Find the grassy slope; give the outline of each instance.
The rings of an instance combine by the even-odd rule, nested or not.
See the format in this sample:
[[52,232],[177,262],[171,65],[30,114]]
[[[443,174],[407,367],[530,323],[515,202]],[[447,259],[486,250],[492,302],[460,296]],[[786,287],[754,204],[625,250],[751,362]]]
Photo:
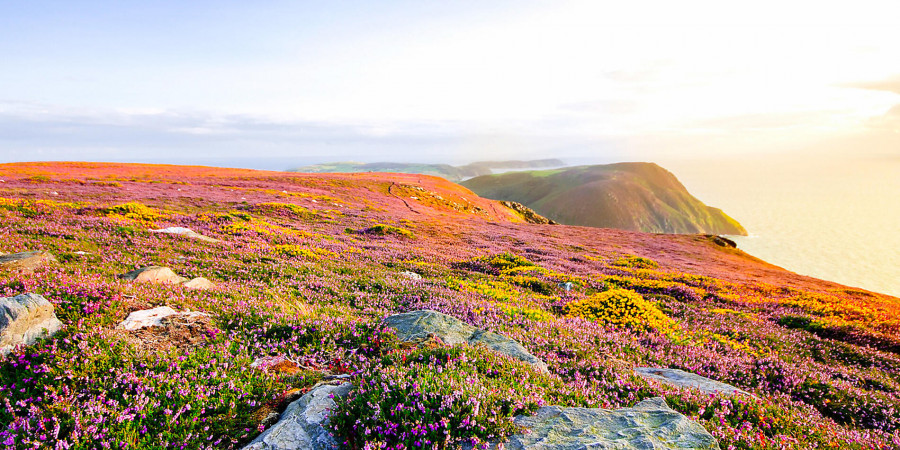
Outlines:
[[671,173],[652,163],[621,163],[608,165],[586,166],[545,171],[520,172],[485,176],[466,180],[463,184],[484,197],[523,203],[540,214],[564,224],[665,233],[747,234],[740,225],[717,208],[708,207],[692,196]]
[[[161,448],[168,443],[189,448],[239,448],[262,430],[260,419],[294,389],[308,389],[326,373],[353,373],[355,384],[385,383],[393,389],[358,390],[335,415],[339,436],[357,445],[382,443],[416,448],[415,441],[387,432],[352,432],[356,419],[374,426],[394,421],[400,431],[427,424],[431,442],[457,443],[506,434],[509,416],[531,411],[540,403],[615,408],[657,395],[713,432],[724,448],[895,448],[900,442],[900,300],[790,273],[696,235],[658,235],[606,229],[514,223],[515,215],[459,186],[434,177],[396,174],[296,174],[216,168],[82,163],[0,164],[0,252],[49,249],[62,263],[32,275],[0,274],[0,297],[38,291],[54,303],[66,329],[53,338],[0,360],[0,448],[95,448],[101,441],[130,448]],[[386,314],[424,308],[447,312],[477,326],[511,336],[549,364],[549,377],[479,349],[433,347],[417,350],[397,345],[378,323]],[[589,301],[613,289],[638,292],[665,318],[652,327],[614,325],[568,316],[568,303]],[[114,329],[131,311],[162,305],[211,313],[214,319],[185,340],[183,335],[161,336],[152,348],[143,343],[148,336]],[[653,384],[630,374],[633,365],[676,366],[752,391],[759,399],[738,401]],[[210,277],[218,286],[213,291],[191,291],[178,286],[135,285],[115,275],[146,264],[168,265],[181,275]],[[250,362],[262,356],[287,356],[308,368],[292,372],[250,369]],[[218,244],[145,231],[163,226],[184,226],[221,240]],[[452,420],[471,419],[482,426],[447,426]],[[373,416],[372,403],[399,416]],[[408,269],[424,277],[411,282],[399,274]],[[575,283],[569,293],[556,288],[562,280]]]

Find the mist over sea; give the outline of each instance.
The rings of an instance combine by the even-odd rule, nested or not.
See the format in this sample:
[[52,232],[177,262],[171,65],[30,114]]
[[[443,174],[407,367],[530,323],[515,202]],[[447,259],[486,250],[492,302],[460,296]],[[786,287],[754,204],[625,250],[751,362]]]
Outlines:
[[718,207],[737,220],[748,230],[750,237],[733,237],[740,248],[750,254],[794,272],[869,290],[900,297],[900,158],[899,159],[818,160],[814,159],[786,161],[665,162],[661,164],[675,174],[691,193],[710,206]]

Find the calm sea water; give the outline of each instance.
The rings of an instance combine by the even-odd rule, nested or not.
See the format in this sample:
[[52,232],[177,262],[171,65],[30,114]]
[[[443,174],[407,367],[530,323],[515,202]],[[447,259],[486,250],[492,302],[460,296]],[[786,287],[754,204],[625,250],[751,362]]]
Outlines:
[[900,159],[884,159],[847,160],[828,160],[693,162],[678,161],[661,164],[675,174],[691,193],[709,205],[719,207],[743,224],[751,236],[734,238],[740,248],[755,256],[794,272],[851,286],[900,297]]

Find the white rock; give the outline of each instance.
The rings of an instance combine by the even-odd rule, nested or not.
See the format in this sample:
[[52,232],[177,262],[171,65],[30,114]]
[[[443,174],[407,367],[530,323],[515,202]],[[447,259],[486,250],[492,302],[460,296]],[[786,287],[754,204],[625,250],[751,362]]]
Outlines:
[[410,271],[405,271],[400,274],[400,275],[406,278],[413,280],[421,280],[422,276],[414,272]]
[[169,227],[161,229],[148,230],[155,233],[160,233],[180,235],[187,237],[201,240],[209,242],[220,242],[217,239],[205,236],[192,230],[188,228],[182,227]]
[[189,318],[208,316],[207,314],[200,312],[185,311],[181,312],[176,311],[168,306],[162,306],[153,309],[136,311],[131,313],[126,319],[117,326],[117,328],[131,331],[147,327],[152,327],[163,326],[162,319],[173,316],[179,316]]

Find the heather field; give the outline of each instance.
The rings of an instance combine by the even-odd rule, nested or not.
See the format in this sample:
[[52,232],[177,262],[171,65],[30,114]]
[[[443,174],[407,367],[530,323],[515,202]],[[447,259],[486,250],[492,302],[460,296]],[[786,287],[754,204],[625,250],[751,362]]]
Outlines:
[[[0,358],[0,449],[241,448],[266,428],[263,418],[327,376],[348,375],[356,387],[331,416],[331,431],[349,448],[452,448],[499,439],[517,432],[510,418],[550,405],[620,408],[657,396],[713,433],[723,449],[900,449],[900,299],[796,275],[699,235],[662,235],[525,222],[511,210],[437,177],[401,174],[304,174],[196,167],[79,163],[0,164],[0,253],[46,250],[60,261],[29,274],[0,273],[0,298],[35,292],[52,302],[64,328],[53,337]],[[429,308],[515,339],[549,366],[549,374],[479,347],[403,344],[381,321],[386,315]],[[733,385],[754,396],[729,396],[676,388],[633,375],[634,366],[678,368]],[[159,306],[208,313],[209,320],[159,331],[130,332],[116,327],[132,312]],[[206,277],[216,285],[209,290],[127,281],[117,275],[148,265],[167,266],[182,277]],[[164,227],[187,227],[212,240],[149,231]]]

